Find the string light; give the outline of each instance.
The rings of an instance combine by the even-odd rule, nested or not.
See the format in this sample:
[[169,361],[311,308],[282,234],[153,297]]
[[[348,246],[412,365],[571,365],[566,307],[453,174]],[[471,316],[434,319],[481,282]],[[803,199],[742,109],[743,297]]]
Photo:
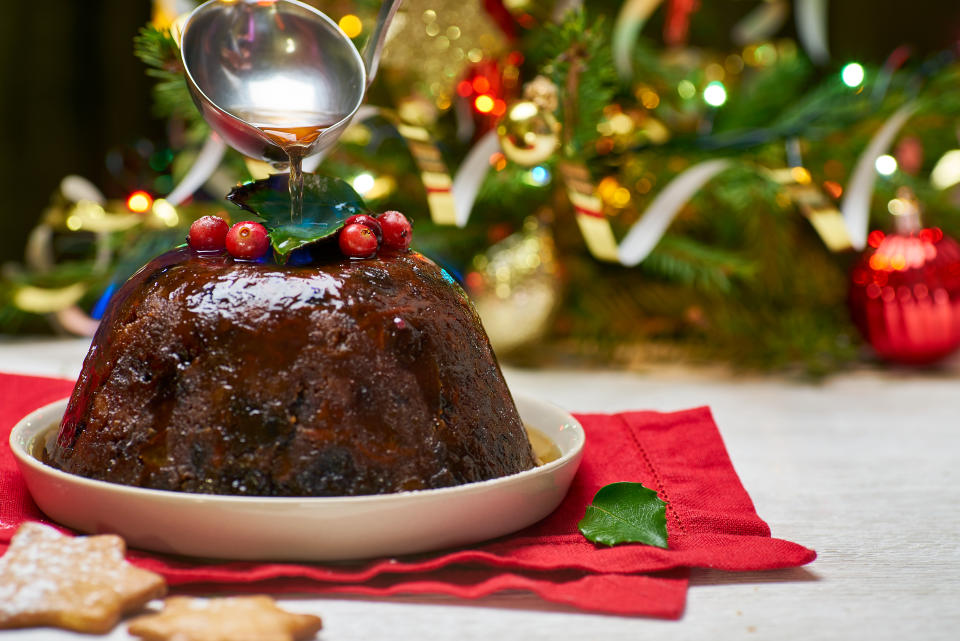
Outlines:
[[841,79],[844,84],[849,87],[854,88],[859,86],[863,83],[865,74],[863,67],[859,64],[854,62],[845,65],[841,71]]
[[146,191],[139,190],[132,193],[127,200],[127,206],[132,212],[143,213],[149,210],[153,203],[153,199]]
[[340,20],[338,24],[339,26],[349,38],[354,38],[362,33],[362,22],[356,15],[350,14],[345,14]]
[[945,153],[936,164],[933,169],[931,175],[931,182],[934,187],[942,190],[950,187],[960,182],[960,149],[955,149]]
[[706,103],[714,107],[720,107],[727,101],[727,92],[721,81],[711,81],[704,90],[703,96]]
[[898,165],[896,160],[892,155],[885,154],[878,157],[875,162],[876,171],[883,176],[889,176],[893,174],[897,171]]
[[482,113],[489,113],[495,109],[495,101],[491,96],[484,94],[477,97],[474,102],[476,110]]
[[498,152],[491,155],[490,160],[490,164],[497,172],[504,170],[507,166],[507,161],[505,156],[502,152]]
[[375,181],[373,176],[368,173],[361,173],[353,179],[352,184],[355,190],[362,195],[366,195],[374,186]]
[[163,198],[158,198],[153,204],[153,214],[160,220],[169,227],[176,227],[179,223],[179,216],[175,207]]
[[541,166],[536,166],[530,170],[530,179],[535,185],[540,186],[547,184],[551,178],[549,170],[545,167]]

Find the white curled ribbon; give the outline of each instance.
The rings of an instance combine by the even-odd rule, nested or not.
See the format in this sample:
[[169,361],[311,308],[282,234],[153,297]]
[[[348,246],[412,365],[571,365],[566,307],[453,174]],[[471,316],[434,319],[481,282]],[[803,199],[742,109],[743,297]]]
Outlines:
[[[609,222],[600,210],[589,214],[581,207],[576,207],[578,220],[589,249],[597,258],[631,267],[643,261],[660,241],[679,210],[701,188],[716,175],[731,165],[731,161],[724,159],[713,159],[696,164],[675,177],[650,204],[619,245],[615,241]],[[456,173],[451,190],[456,210],[456,225],[461,228],[466,225],[479,190],[490,169],[490,157],[501,150],[495,130],[484,135],[470,151]]]
[[731,162],[726,159],[715,159],[696,164],[675,177],[654,199],[647,208],[642,216],[631,228],[620,244],[618,252],[619,262],[625,266],[632,267],[643,261],[660,241],[679,210],[699,189],[716,175],[730,166]]
[[817,64],[826,64],[830,59],[827,22],[828,16],[828,0],[795,0],[795,19],[798,36],[804,49],[809,57]]
[[859,157],[852,173],[841,204],[841,209],[853,249],[861,250],[865,247],[868,232],[870,205],[876,180],[876,159],[886,153],[900,130],[919,106],[916,101],[911,101],[901,107],[893,114],[888,119],[874,135]]
[[454,203],[457,227],[463,228],[468,222],[473,205],[476,199],[483,181],[488,173],[490,164],[490,157],[501,150],[498,136],[496,130],[491,130],[479,139],[469,152],[460,166],[453,180],[451,191]]
[[211,178],[221,162],[226,150],[226,146],[222,139],[213,132],[208,137],[190,168],[181,180],[168,195],[166,199],[171,205],[178,206]]
[[626,0],[623,4],[614,24],[612,39],[612,50],[615,66],[621,78],[625,80],[630,79],[633,75],[632,53],[635,43],[640,32],[647,21],[664,0]]
[[[593,193],[571,194],[580,227],[590,252],[599,259],[632,267],[642,262],[661,240],[680,209],[709,181],[732,164],[730,159],[712,159],[693,165],[672,179],[654,199],[620,242],[616,241],[609,223],[602,211],[602,205]],[[868,229],[870,204],[876,180],[875,164],[878,157],[887,151],[900,130],[918,107],[914,100],[898,109],[875,134],[858,159],[841,204],[841,211],[851,246],[859,251],[865,246]],[[495,129],[481,137],[468,153],[452,180],[446,200],[452,200],[453,217],[440,220],[434,215],[435,222],[464,227],[468,222],[482,184],[490,170],[490,157],[502,150]],[[223,143],[211,136],[192,168],[167,199],[176,204],[205,182],[214,171],[225,150]],[[385,113],[379,108],[365,105],[356,113],[355,121],[362,121]],[[318,166],[323,156],[318,154],[305,161],[305,168],[310,172]]]

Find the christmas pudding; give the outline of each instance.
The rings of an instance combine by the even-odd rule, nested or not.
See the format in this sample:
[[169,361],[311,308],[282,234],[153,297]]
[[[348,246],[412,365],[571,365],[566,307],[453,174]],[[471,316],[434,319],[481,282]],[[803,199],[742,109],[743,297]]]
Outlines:
[[[535,464],[528,438],[473,306],[447,272],[422,255],[408,250],[409,226],[379,225],[369,216],[353,216],[362,220],[339,226],[336,236],[346,256],[314,251],[306,265],[237,258],[237,254],[261,252],[257,223],[244,222],[230,229],[209,220],[188,246],[168,253],[146,265],[115,295],[90,349],[55,441],[47,451],[48,462],[67,472],[107,481],[162,490],[265,496],[347,496],[438,488],[494,478],[526,470]],[[369,252],[367,230],[376,237],[375,255],[359,259],[348,252]],[[217,250],[224,233],[228,251]]]

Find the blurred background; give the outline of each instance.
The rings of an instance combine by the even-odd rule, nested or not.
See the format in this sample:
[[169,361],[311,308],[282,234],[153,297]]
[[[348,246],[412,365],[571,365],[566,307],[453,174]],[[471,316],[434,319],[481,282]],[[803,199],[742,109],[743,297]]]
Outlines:
[[[139,140],[163,141],[165,121],[152,115],[151,80],[144,74],[145,66],[133,54],[133,36],[151,19],[152,0],[47,0],[41,9],[29,3],[7,3],[0,24],[0,107],[4,124],[0,131],[0,188],[5,198],[4,232],[0,237],[0,261],[21,260],[26,237],[63,175],[80,173],[118,198],[126,186],[116,184],[106,166],[106,153],[113,148],[136,145]],[[956,3],[945,0],[918,0],[907,7],[896,1],[846,0],[829,4],[831,40],[840,59],[859,56],[878,61],[898,44],[909,44],[922,54],[949,46],[960,28]],[[722,0],[725,25],[732,25],[758,3],[734,0]],[[720,45],[723,40],[708,32],[709,39]]]
[[5,3],[0,28],[0,113],[5,124],[0,130],[0,193],[4,194],[3,233],[0,237],[0,261],[22,260],[27,234],[40,217],[58,183],[67,174],[82,174],[107,190],[116,192],[124,187],[114,183],[106,166],[106,154],[113,147],[136,144],[139,139],[163,140],[165,122],[151,115],[151,82],[144,73],[144,66],[133,54],[133,37],[151,16],[150,0],[49,0],[41,8],[31,3]]
[[[816,377],[851,366],[936,362],[960,346],[960,255],[952,254],[960,228],[958,116],[960,112],[960,4],[946,1],[695,0],[408,0],[368,102],[382,109],[377,117],[356,125],[319,171],[348,180],[376,210],[397,206],[417,218],[417,247],[443,263],[470,291],[501,355],[520,364],[563,362],[634,365],[665,360],[719,361],[739,367],[795,371]],[[50,0],[41,7],[9,2],[0,21],[0,186],[4,212],[0,242],[0,333],[89,332],[117,283],[156,253],[180,241],[190,220],[206,213],[232,211],[222,198],[231,185],[262,176],[264,168],[231,152],[194,198],[175,211],[154,207],[185,174],[208,134],[186,97],[170,32],[190,0]],[[864,227],[871,240],[858,243],[845,200],[863,155],[886,125],[894,130],[870,166]],[[362,46],[379,3],[373,0],[314,1]],[[83,176],[105,199],[99,209],[83,210],[60,183],[68,175]],[[729,163],[685,191],[669,212],[656,197],[717,160]],[[901,267],[887,242],[902,231],[930,260]],[[462,229],[451,224],[467,193],[469,221]],[[449,184],[474,174],[476,197]],[[668,215],[672,222],[659,232],[638,222]],[[922,212],[923,221],[911,228],[900,213]],[[131,195],[143,191],[144,211],[131,207]],[[904,122],[894,122],[904,105],[913,105]],[[411,126],[423,131],[417,141],[404,134]]]

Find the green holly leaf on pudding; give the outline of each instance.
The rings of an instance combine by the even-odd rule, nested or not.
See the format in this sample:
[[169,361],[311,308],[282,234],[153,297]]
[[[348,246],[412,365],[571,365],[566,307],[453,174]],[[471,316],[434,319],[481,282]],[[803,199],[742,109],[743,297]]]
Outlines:
[[666,503],[657,496],[656,492],[639,483],[619,482],[602,487],[594,497],[593,502],[588,506],[584,517],[578,524],[579,531],[589,540],[595,543],[610,546],[626,543],[642,543],[662,548],[668,548],[665,511]]
[[265,179],[245,183],[236,187],[228,194],[227,199],[253,214],[253,218],[264,225],[268,230],[272,246],[279,262],[285,262],[292,251],[333,236],[343,227],[346,219],[355,214],[365,213],[367,209],[360,195],[346,182],[337,178],[313,174],[304,174],[303,214],[300,221],[292,221],[290,211],[291,203],[288,186],[288,174],[275,174]]

